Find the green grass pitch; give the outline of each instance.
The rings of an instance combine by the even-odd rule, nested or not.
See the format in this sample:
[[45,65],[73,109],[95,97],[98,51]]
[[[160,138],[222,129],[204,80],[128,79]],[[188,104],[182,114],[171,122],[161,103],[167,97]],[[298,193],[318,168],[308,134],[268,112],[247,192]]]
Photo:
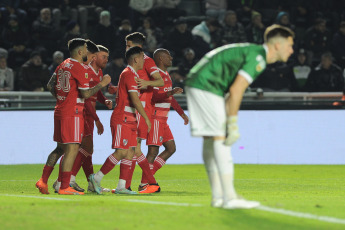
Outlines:
[[[145,195],[121,195],[107,194],[103,195],[89,194],[82,196],[63,196],[54,194],[51,186],[57,176],[57,166],[48,182],[51,195],[41,195],[34,185],[41,175],[43,165],[0,165],[0,229],[109,229],[113,230],[168,229],[209,229],[213,230],[230,229],[287,229],[291,230],[306,229],[345,229],[345,165],[235,165],[235,184],[238,193],[247,199],[260,201],[263,206],[272,208],[273,212],[261,209],[243,210],[225,210],[210,207],[210,190],[206,174],[203,165],[165,165],[161,170],[157,172],[156,177],[162,189],[161,193]],[[105,176],[102,182],[103,187],[113,188],[117,185],[119,168],[117,165],[112,172]],[[133,179],[132,188],[136,190],[141,176],[141,170],[137,165]],[[77,177],[77,181],[81,187],[87,188],[87,183],[82,170]],[[274,210],[283,210],[285,213],[278,213]],[[100,169],[98,164],[94,170]],[[319,216],[324,220],[318,220]]]

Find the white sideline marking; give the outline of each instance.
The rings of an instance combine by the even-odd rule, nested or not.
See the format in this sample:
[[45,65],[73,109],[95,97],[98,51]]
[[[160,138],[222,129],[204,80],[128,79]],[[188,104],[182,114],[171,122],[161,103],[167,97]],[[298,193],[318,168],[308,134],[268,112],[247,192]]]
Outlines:
[[68,201],[72,201],[72,199],[60,198],[49,197],[37,196],[24,195],[20,195],[4,194],[0,194],[0,196],[6,196],[17,197],[32,198],[44,199],[53,200],[59,200]]
[[152,201],[145,200],[141,200],[127,199],[129,200],[125,200],[129,202],[140,203],[144,203],[153,204],[164,205],[181,206],[187,206],[198,207],[205,206],[201,204],[196,204],[182,203],[168,202]]
[[277,213],[285,215],[291,216],[308,219],[313,219],[326,222],[333,223],[341,224],[345,224],[345,219],[341,219],[332,217],[324,216],[318,216],[313,214],[307,213],[297,212],[288,210],[273,208],[260,205],[257,209],[270,212]]
[[[307,213],[298,212],[282,209],[273,208],[260,205],[262,206],[257,207],[256,209],[280,214],[290,216],[301,218],[309,219],[313,219],[326,222],[332,223],[343,224],[345,225],[345,219],[341,219],[332,217],[324,216],[318,216],[313,214]],[[125,201],[137,203],[144,203],[162,205],[182,206],[201,207],[205,205],[199,204],[180,203],[170,202],[151,201],[147,200],[137,200],[129,199]]]

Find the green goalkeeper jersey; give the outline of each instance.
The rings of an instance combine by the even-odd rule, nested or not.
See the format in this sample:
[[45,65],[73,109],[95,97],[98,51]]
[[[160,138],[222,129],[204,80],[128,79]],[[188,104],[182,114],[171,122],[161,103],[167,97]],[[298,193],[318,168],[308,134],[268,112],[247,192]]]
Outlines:
[[266,67],[266,54],[267,46],[245,43],[239,43],[237,44],[226,45],[215,49],[206,54],[190,71],[186,80],[185,85],[189,87],[196,88],[210,92],[220,96],[224,96],[228,92],[229,88],[234,81],[237,75],[238,74],[242,75],[250,84],[261,74]]

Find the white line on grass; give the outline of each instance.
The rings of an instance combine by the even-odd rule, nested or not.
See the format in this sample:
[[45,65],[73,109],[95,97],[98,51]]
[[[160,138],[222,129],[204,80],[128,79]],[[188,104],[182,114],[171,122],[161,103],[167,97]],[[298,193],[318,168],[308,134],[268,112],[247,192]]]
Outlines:
[[313,214],[307,213],[298,212],[282,209],[273,208],[265,206],[259,206],[257,209],[270,212],[277,213],[285,215],[291,216],[308,219],[315,219],[321,221],[340,224],[345,224],[345,219],[341,219],[332,217],[324,216],[318,216]]
[[161,205],[166,205],[179,206],[183,206],[200,207],[205,205],[199,204],[195,204],[183,203],[167,202],[153,201],[143,200],[139,200],[129,199],[125,201],[136,203],[145,203]]
[[0,196],[7,196],[16,197],[31,198],[43,199],[54,200],[72,201],[71,199],[61,198],[48,197],[40,196],[35,196],[25,195],[21,195],[5,194],[0,194]]
[[[343,224],[345,225],[345,219],[341,219],[332,217],[324,216],[318,216],[313,214],[307,213],[298,212],[282,209],[273,208],[262,205],[255,209],[281,214],[300,218],[311,219],[313,219],[326,222],[332,223]],[[180,203],[170,202],[166,202],[154,201],[144,200],[128,199],[127,202],[140,203],[144,203],[160,205],[184,206],[191,207],[201,207],[205,205],[199,204]]]

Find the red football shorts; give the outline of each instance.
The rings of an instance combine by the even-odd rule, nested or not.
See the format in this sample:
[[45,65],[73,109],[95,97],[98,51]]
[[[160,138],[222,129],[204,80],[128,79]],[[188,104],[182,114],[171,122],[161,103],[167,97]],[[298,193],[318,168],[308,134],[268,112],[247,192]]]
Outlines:
[[85,115],[84,118],[85,119],[84,122],[84,136],[91,136],[89,135],[93,136],[94,128],[94,120],[91,116]]
[[138,138],[146,140],[148,136],[148,127],[146,123],[144,118],[138,113],[137,114],[137,122],[138,120],[137,130],[138,136],[137,136]]
[[137,129],[135,125],[130,125],[122,123],[118,124],[111,125],[112,139],[112,148],[115,149],[128,149],[131,147],[136,147],[137,145]]
[[173,140],[174,140],[172,133],[168,124],[165,122],[160,121],[156,119],[152,120],[152,127],[148,135],[147,144],[148,145],[162,146],[162,144],[168,141]]
[[54,117],[54,141],[61,143],[67,144],[68,143],[81,143],[83,137],[84,127],[84,118],[81,116],[75,116],[73,117]]

